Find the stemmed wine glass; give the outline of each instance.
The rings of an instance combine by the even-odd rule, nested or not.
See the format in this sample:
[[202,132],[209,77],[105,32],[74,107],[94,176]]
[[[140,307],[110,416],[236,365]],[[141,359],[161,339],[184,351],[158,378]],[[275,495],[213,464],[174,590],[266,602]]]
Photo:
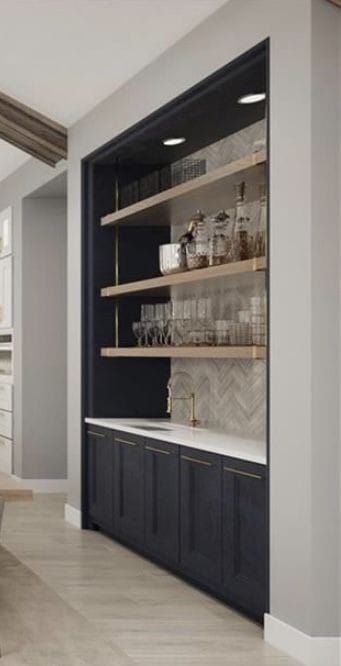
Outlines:
[[144,327],[142,321],[137,321],[139,322],[133,322],[132,327],[133,332],[137,340],[137,344],[140,348],[142,345],[142,340],[144,332]]

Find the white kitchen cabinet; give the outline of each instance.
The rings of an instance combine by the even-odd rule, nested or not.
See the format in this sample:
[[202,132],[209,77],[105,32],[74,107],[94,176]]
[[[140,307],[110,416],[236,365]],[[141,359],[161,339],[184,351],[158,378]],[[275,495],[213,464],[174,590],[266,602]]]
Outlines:
[[0,212],[0,258],[4,257],[8,255],[12,254],[12,209],[13,208],[9,207]]
[[0,436],[0,472],[7,474],[12,474],[12,441],[4,437]]
[[12,327],[12,257],[9,256],[4,258],[0,259],[0,329],[6,328],[7,329]]
[[12,387],[10,384],[0,383],[0,410],[5,410],[10,412],[12,411],[13,399]]
[[2,436],[8,439],[12,439],[12,412],[5,411],[0,409],[0,436]]

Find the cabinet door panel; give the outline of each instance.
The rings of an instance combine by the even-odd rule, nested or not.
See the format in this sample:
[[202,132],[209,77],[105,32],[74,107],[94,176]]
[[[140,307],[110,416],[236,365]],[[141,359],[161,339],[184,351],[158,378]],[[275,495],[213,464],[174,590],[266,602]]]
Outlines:
[[108,434],[103,431],[93,430],[88,429],[87,437],[88,459],[88,510],[91,520],[95,523],[111,532],[113,531],[113,507],[114,455],[113,444]]
[[0,382],[0,409],[6,410],[8,411],[12,411],[13,407],[13,396],[12,385],[8,384],[4,384]]
[[0,260],[0,328],[12,328],[12,257],[7,257]]
[[199,581],[215,587],[219,586],[221,582],[221,469],[219,456],[214,455],[195,450],[188,452],[182,449],[181,456],[181,564],[185,571]]
[[171,563],[178,563],[179,553],[179,447],[150,439],[146,444],[144,457],[145,467],[145,546],[152,553]]
[[223,570],[224,588],[228,597],[249,612],[257,616],[262,616],[265,610],[266,570],[266,519],[265,515],[266,495],[265,472],[260,466],[235,465],[230,461],[224,464],[223,479]]
[[0,435],[9,439],[12,439],[12,412],[0,409]]
[[12,208],[10,207],[0,212],[0,258],[4,257],[12,253]]
[[143,443],[141,439],[131,435],[123,433],[115,436],[115,466],[116,470],[115,481],[115,494],[116,492],[115,504],[116,510],[115,515],[117,534],[137,546],[143,546],[144,537],[144,500],[143,485],[144,481],[143,464]]
[[12,474],[12,463],[13,447],[13,441],[0,436],[0,472],[7,474]]

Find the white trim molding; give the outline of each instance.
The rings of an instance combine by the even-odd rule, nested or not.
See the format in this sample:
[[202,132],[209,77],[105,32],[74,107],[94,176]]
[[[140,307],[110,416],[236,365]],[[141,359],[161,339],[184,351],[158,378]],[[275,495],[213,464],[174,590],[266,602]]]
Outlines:
[[80,529],[81,527],[82,519],[82,515],[80,510],[66,503],[64,507],[64,517],[65,521],[74,526]]
[[66,494],[68,487],[68,483],[67,479],[28,479],[15,476],[17,475],[12,475],[13,479],[22,483],[24,483],[24,485],[35,493],[59,493]]
[[264,617],[264,640],[268,643],[297,660],[306,666],[340,666],[341,662],[341,639],[337,637],[312,637],[279,620],[267,613]]

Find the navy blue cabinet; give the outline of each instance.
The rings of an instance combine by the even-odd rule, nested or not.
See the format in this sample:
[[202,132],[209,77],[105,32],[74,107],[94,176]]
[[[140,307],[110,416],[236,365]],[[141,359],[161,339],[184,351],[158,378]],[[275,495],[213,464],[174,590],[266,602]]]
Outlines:
[[255,616],[261,617],[265,611],[266,573],[266,467],[229,458],[223,458],[223,583],[224,593],[231,602],[240,606]]
[[170,564],[177,564],[179,557],[179,446],[153,440],[147,440],[144,448],[145,498],[145,548],[155,556]]
[[143,546],[144,536],[144,486],[143,439],[127,433],[116,432],[113,436],[115,455],[115,479],[114,483],[115,505],[115,528],[118,536],[130,543],[139,547]]
[[220,456],[188,448],[181,448],[181,564],[184,570],[200,582],[211,587],[220,587],[222,574],[221,569],[221,552],[222,546],[221,523],[221,473]]
[[267,467],[153,439],[89,426],[87,432],[87,505],[89,526],[101,528],[144,554],[149,555],[256,618],[261,619],[266,609],[267,567],[266,481]]
[[108,531],[112,532],[114,528],[114,500],[113,496],[114,480],[114,453],[110,435],[108,431],[94,427],[87,430],[87,461],[88,511],[90,520],[95,526],[99,526]]

